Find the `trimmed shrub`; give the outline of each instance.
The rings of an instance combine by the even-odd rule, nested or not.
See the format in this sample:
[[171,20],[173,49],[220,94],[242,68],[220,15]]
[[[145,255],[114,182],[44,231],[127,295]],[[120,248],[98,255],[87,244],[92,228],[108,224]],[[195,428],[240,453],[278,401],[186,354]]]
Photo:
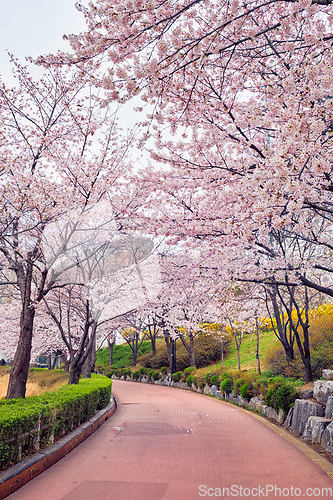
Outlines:
[[142,366],[142,367],[139,368],[139,371],[140,375],[146,375],[147,371],[147,370],[146,368]]
[[179,372],[174,373],[172,376],[172,381],[176,383],[177,382],[179,382],[183,374],[181,374],[183,373],[179,371]]
[[267,394],[265,398],[265,403],[276,410],[282,409],[286,415],[289,410],[293,405],[295,401],[299,395],[297,390],[295,387],[295,383],[280,376],[268,380],[268,389]]
[[132,377],[134,380],[138,380],[139,376],[140,378],[140,373],[138,369],[136,372],[135,370],[132,374]]
[[234,389],[235,396],[240,395],[240,391],[242,386],[246,383],[246,379],[245,381],[244,378],[239,378],[235,380],[233,389]]
[[106,374],[105,375],[109,378],[113,377],[112,376],[112,372],[106,372]]
[[110,401],[112,381],[101,375],[92,374],[91,379],[82,379],[78,385],[64,385],[59,390],[49,393],[45,393],[40,396],[34,396],[23,399],[0,400],[0,466],[2,470],[50,444],[58,438],[63,436],[94,415],[96,411],[105,407]]
[[154,381],[156,381],[160,379],[160,373],[158,372],[152,372],[151,377]]
[[279,387],[276,392],[275,396],[275,400],[277,408],[281,408],[286,416],[293,405],[298,396],[296,389],[292,385],[288,384],[284,384]]
[[167,367],[163,366],[165,367],[161,367],[161,374],[165,376],[166,374],[167,376]]
[[221,386],[220,388],[221,392],[224,392],[229,395],[232,392],[233,388],[233,382],[231,378],[226,378],[221,382]]
[[191,387],[193,382],[194,382],[193,377],[194,376],[188,375],[186,378],[186,382],[189,387]]
[[210,377],[210,381],[211,385],[216,385],[217,387],[218,383],[218,375],[213,375]]
[[187,367],[184,371],[184,376],[187,378],[190,374],[191,376],[191,372],[197,369],[194,368],[196,367]]

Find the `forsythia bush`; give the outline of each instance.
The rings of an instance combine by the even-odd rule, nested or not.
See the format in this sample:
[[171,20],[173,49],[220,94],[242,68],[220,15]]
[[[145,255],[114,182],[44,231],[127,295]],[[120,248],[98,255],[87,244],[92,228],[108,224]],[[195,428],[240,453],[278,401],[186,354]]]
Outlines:
[[82,379],[79,385],[65,385],[55,392],[45,393],[40,396],[34,396],[23,399],[0,400],[0,466],[1,470],[21,460],[25,457],[52,443],[72,430],[95,414],[95,412],[105,407],[110,402],[112,382],[109,378],[93,374],[91,379]]

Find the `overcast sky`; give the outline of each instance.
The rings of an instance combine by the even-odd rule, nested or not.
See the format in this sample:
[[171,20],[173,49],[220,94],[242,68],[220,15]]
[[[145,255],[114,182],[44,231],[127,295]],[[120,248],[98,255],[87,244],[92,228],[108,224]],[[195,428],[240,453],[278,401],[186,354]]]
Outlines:
[[[70,48],[68,42],[62,39],[63,34],[78,33],[84,30],[86,25],[82,14],[75,9],[76,0],[0,0],[0,13],[1,17],[0,34],[0,77],[8,86],[15,85],[15,81],[11,75],[11,66],[7,50],[20,60],[23,65],[27,56],[37,57],[42,54],[56,53],[58,49],[66,50]],[[136,100],[123,106],[118,116],[120,126],[125,130],[134,126],[136,122],[143,119],[142,115],[137,115],[133,110],[133,105],[139,105],[140,101]],[[87,5],[89,0],[80,0],[81,4]]]
[[68,49],[68,43],[62,40],[62,34],[75,33],[83,30],[85,26],[83,16],[75,9],[75,0],[0,0],[1,27],[0,32],[0,73],[3,79],[7,82],[10,74],[10,65],[8,56],[6,50],[12,53],[24,64],[24,58],[30,55],[34,57],[43,54],[51,52],[56,52],[58,48],[64,49]]

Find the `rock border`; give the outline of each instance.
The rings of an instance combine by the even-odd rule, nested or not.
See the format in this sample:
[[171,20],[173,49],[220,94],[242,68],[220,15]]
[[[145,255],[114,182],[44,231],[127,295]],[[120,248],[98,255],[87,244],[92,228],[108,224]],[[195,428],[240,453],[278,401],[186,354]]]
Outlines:
[[77,427],[76,429],[51,445],[25,459],[6,470],[0,473],[0,499],[3,499],[23,486],[60,460],[81,443],[94,432],[109,418],[113,415],[117,408],[117,402],[112,395],[110,403],[102,410],[97,413],[86,422]]

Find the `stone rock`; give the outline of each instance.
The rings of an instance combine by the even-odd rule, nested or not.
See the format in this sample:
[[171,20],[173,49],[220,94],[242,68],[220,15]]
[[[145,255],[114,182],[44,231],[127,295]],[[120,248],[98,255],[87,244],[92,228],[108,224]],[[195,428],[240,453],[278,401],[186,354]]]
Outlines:
[[293,415],[294,409],[292,406],[289,411],[285,421],[284,426],[287,430],[288,429],[291,427]]
[[326,405],[329,396],[333,395],[333,381],[325,380],[319,380],[315,382],[314,381],[313,397],[320,403],[324,405]]
[[310,441],[314,444],[321,444],[322,435],[326,428],[331,422],[331,420],[323,417],[310,416],[306,424],[304,432],[302,438],[306,441]]
[[325,418],[327,418],[332,419],[333,411],[333,396],[329,396],[329,398],[328,398],[325,410]]
[[279,411],[277,411],[274,409],[268,406],[264,405],[263,410],[264,408],[264,413],[266,417],[275,421],[278,423],[283,423],[284,418],[284,414],[282,409],[279,409]]
[[304,390],[301,395],[301,399],[309,399],[313,398],[313,390]]
[[322,371],[322,377],[327,380],[333,380],[333,370],[327,369],[323,370]]
[[198,393],[201,394],[203,393],[203,389],[200,387],[198,387],[197,390]]
[[210,389],[210,394],[215,396],[217,395],[218,387],[216,385],[212,385],[212,387]]
[[321,441],[320,445],[330,453],[333,454],[333,422],[331,422],[325,429],[322,435]]
[[293,416],[291,426],[291,430],[298,435],[303,434],[307,421],[310,416],[317,416],[322,417],[324,412],[322,407],[320,404],[307,400],[297,399],[295,402]]
[[210,389],[210,386],[207,384],[206,383],[204,390],[204,394],[209,394],[210,392],[209,393]]
[[233,398],[233,402],[240,406],[246,407],[248,406],[248,402],[245,398],[244,400],[239,394],[236,398]]
[[283,423],[285,419],[285,415],[283,410],[279,408],[278,415],[277,423],[282,424],[283,424]]
[[264,400],[261,399],[255,396],[251,398],[249,404],[250,409],[255,410],[255,409],[259,409],[258,407],[263,405],[265,404]]

